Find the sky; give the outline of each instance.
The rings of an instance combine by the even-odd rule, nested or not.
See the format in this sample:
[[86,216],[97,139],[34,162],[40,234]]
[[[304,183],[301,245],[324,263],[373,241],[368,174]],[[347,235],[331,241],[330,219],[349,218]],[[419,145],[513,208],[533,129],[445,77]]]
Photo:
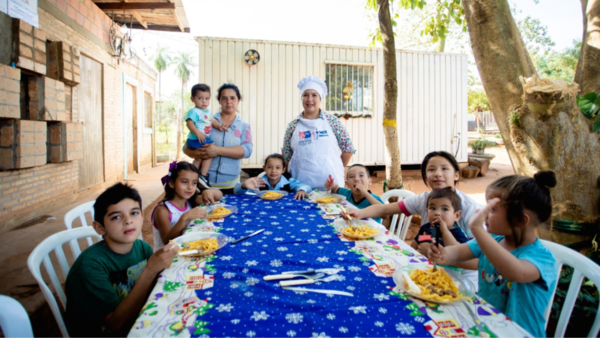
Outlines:
[[[168,45],[171,50],[192,51],[196,52],[198,47],[193,37],[202,36],[301,42],[364,46],[369,44],[368,36],[377,23],[364,7],[365,0],[305,0],[301,1],[281,0],[183,0],[191,30],[190,34],[133,30],[133,45],[135,52],[147,61],[157,44]],[[535,4],[533,0],[519,0],[512,3],[516,4],[517,20],[528,16],[539,19],[541,23],[547,27],[550,38],[556,43],[554,50],[561,50],[572,45],[573,39],[581,39],[583,30],[580,0],[539,0],[539,4]],[[163,74],[163,94],[172,92],[181,85],[170,70]]]

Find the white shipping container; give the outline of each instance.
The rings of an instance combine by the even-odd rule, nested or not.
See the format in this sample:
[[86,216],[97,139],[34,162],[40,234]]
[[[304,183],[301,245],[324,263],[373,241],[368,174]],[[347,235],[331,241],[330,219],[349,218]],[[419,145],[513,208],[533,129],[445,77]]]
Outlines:
[[[241,89],[242,99],[238,109],[240,116],[251,124],[254,148],[253,154],[242,162],[244,168],[262,168],[264,158],[271,153],[280,153],[287,124],[303,110],[297,85],[301,78],[310,75],[317,75],[327,82],[330,90],[329,101],[321,103],[321,109],[335,114],[368,115],[372,117],[340,118],[348,130],[357,151],[350,162],[371,165],[384,165],[387,157],[382,126],[384,74],[383,52],[381,48],[368,49],[360,47],[273,41],[201,37],[196,37],[199,44],[199,68],[198,81],[212,87],[211,111],[216,112],[220,110],[216,91],[222,83],[234,83]],[[443,150],[456,154],[458,162],[467,162],[467,56],[462,54],[424,52],[397,50],[398,94],[397,114],[399,142],[402,164],[420,164],[424,156],[430,151]],[[338,80],[349,81],[355,86],[351,99],[345,96],[333,83]],[[243,57],[248,50],[256,50],[260,56],[258,64],[249,66]],[[354,74],[343,79],[338,77],[349,73]]]

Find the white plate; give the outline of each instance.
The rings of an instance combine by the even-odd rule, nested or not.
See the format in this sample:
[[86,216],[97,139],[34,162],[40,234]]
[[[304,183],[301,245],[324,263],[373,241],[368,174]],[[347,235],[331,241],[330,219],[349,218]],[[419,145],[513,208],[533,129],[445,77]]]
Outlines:
[[[412,296],[428,302],[442,304],[447,304],[457,302],[461,300],[461,297],[450,301],[437,301],[424,298],[409,291],[406,286],[402,272],[405,272],[410,275],[410,272],[416,269],[421,270],[428,270],[434,267],[430,265],[418,264],[413,264],[402,267],[394,272],[393,279],[396,285],[402,290]],[[462,276],[461,273],[453,270],[438,266],[438,269],[442,269],[452,278],[456,285],[460,294],[467,297],[473,297],[475,294],[475,288],[471,281],[467,278]]]
[[218,248],[214,250],[191,255],[189,256],[202,256],[210,254],[220,249],[225,246],[229,243],[228,238],[226,235],[220,233],[210,232],[196,232],[188,234],[175,238],[173,241],[179,245],[180,245],[182,252],[187,251],[184,247],[183,249],[184,242],[191,242],[202,239],[212,238],[216,238],[218,243]]
[[[264,191],[255,192],[256,195],[265,200],[277,200],[282,198],[288,195],[289,194],[287,191],[273,190],[262,190]],[[283,195],[281,197],[273,198],[267,198],[262,196],[268,191],[278,193]]]
[[345,229],[349,227],[348,222],[344,219],[339,218],[334,221],[334,227],[337,232],[349,238],[356,239],[366,239],[374,237],[382,233],[384,229],[382,225],[373,220],[351,220],[350,222],[352,226],[367,226],[374,229],[378,230],[378,232],[372,235],[362,236],[348,235],[342,232]]
[[[217,205],[212,205],[207,208],[207,219],[211,220],[212,219],[219,219],[224,218],[231,215],[232,214],[237,212],[238,210],[237,206],[230,205],[226,204],[215,204]],[[219,207],[223,207],[228,209],[232,212],[227,215],[221,216],[213,216],[211,215],[213,211],[214,210]]]
[[310,199],[311,202],[318,203],[316,199],[327,197],[333,197],[337,199],[336,203],[335,201],[327,204],[332,204],[344,202],[346,201],[346,197],[342,195],[336,194],[332,194],[330,195],[326,193],[328,192],[319,192],[311,194]]

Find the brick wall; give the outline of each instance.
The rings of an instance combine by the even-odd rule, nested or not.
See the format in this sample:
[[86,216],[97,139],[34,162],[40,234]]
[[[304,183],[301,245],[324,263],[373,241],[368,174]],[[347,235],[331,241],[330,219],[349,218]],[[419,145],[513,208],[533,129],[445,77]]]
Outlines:
[[46,122],[31,121],[25,120],[0,120],[0,170],[18,169],[39,166],[46,164],[47,150],[46,143],[47,135],[46,133],[47,129]]
[[26,69],[39,74],[44,75],[46,74],[46,34],[40,29],[31,26],[23,21],[17,19],[13,19],[13,36],[14,42],[13,47],[12,58],[19,68]]
[[[31,123],[42,123],[44,127],[43,143],[44,147],[43,161],[69,161],[57,163],[51,163],[27,169],[0,171],[0,206],[1,232],[48,213],[52,210],[74,201],[79,193],[79,159],[83,153],[82,142],[85,137],[81,131],[79,104],[80,85],[61,85],[65,79],[58,81],[41,77],[44,82],[44,88],[50,88],[57,104],[62,106],[63,115],[58,122],[41,121],[46,119],[56,119],[55,114],[41,116],[39,107],[37,117],[40,121],[25,121]],[[38,7],[39,21],[39,31],[50,41],[63,41],[63,47],[76,47],[79,53],[102,64],[103,98],[103,149],[98,149],[104,153],[104,187],[123,179],[124,157],[123,128],[123,74],[138,80],[140,88],[147,86],[154,89],[156,74],[146,64],[136,61],[132,64],[125,62],[118,63],[107,51],[107,46],[100,46],[80,33],[82,27],[72,27]],[[89,0],[47,0],[76,20],[81,25],[107,42],[110,19]],[[0,117],[25,118],[19,108],[19,70],[0,64],[0,114],[12,114]],[[0,155],[3,147],[8,150],[8,139],[12,141],[10,146],[14,154],[19,131],[15,120],[0,120],[13,125],[0,135]],[[144,135],[140,138],[141,158],[144,162],[143,169],[147,168],[148,156],[151,150],[151,135]],[[27,81],[37,81],[37,77],[29,73]],[[44,103],[52,101],[52,97],[43,97]],[[139,120],[143,120],[143,111],[139,111]],[[35,40],[35,32],[32,27],[31,32]],[[37,153],[34,162],[38,159],[41,155]],[[64,140],[66,134],[66,153]],[[23,26],[24,32],[29,30]],[[33,149],[41,148],[34,145]]]
[[71,202],[78,192],[78,167],[77,162],[66,162],[55,164],[51,164],[15,171],[0,172],[0,219],[4,220],[0,224],[0,233],[18,225],[8,221],[14,219],[29,220],[43,215],[58,203],[63,204]]
[[72,19],[106,43],[109,43],[108,32],[112,20],[90,0],[48,0],[48,2],[55,6],[60,10],[68,15]]
[[20,118],[20,84],[21,74],[19,69],[0,64],[0,118]]

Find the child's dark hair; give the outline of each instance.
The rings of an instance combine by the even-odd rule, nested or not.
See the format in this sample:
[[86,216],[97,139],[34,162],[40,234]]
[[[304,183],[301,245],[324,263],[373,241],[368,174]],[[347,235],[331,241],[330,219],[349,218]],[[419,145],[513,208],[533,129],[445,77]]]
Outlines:
[[[421,172],[424,183],[428,186],[426,178],[426,168],[431,158],[436,157],[442,157],[448,160],[452,166],[455,170],[455,172],[459,172],[460,170],[458,163],[453,155],[445,151],[435,151],[427,154],[424,158],[421,165]],[[455,181],[455,185],[456,185],[458,181]]]
[[234,90],[239,101],[240,99],[241,101],[242,97],[239,89],[235,84],[231,83],[226,83],[222,85],[221,85],[218,90],[218,94],[217,99],[219,100],[221,99],[222,91],[226,89],[230,89]]
[[550,218],[552,211],[552,200],[549,188],[555,187],[557,182],[554,171],[540,171],[535,174],[533,178],[517,175],[513,175],[500,178],[487,187],[487,193],[491,190],[500,195],[501,203],[506,207],[507,220],[511,227],[514,235],[517,246],[521,244],[523,240],[523,236],[517,237],[515,229],[524,222],[524,208],[536,214],[539,221],[544,222]]
[[142,210],[142,201],[139,192],[130,185],[121,183],[117,183],[104,191],[96,200],[94,204],[94,220],[103,226],[104,218],[110,205],[114,205],[117,204],[123,200],[128,198],[137,202]]
[[366,172],[368,177],[370,177],[370,173],[369,169],[365,166],[361,164],[354,164],[350,166],[349,166],[346,173],[346,179],[348,179],[348,174],[350,170],[351,169],[357,167],[363,168]]
[[287,164],[283,156],[282,155],[277,153],[273,153],[265,158],[265,160],[264,165],[266,166],[267,164],[269,159],[277,159],[281,160],[282,163],[284,168],[286,168]]
[[211,91],[210,88],[208,85],[204,84],[197,84],[193,86],[191,90],[191,96],[194,97],[197,93],[198,92],[208,92],[210,95]]
[[446,188],[434,190],[429,193],[427,200],[427,204],[429,204],[430,200],[444,198],[448,198],[451,202],[454,212],[461,211],[462,209],[462,203],[460,198],[456,192],[450,187],[446,187]]
[[[185,170],[194,172],[200,175],[198,169],[191,163],[183,161],[179,162],[171,162],[169,169],[169,173],[162,178],[161,180],[164,186],[165,192],[165,196],[162,202],[172,200],[175,196],[175,189],[168,184],[170,182],[175,182],[180,172]],[[195,207],[198,205],[196,201],[197,193],[196,191],[193,196],[188,200],[191,206]]]

